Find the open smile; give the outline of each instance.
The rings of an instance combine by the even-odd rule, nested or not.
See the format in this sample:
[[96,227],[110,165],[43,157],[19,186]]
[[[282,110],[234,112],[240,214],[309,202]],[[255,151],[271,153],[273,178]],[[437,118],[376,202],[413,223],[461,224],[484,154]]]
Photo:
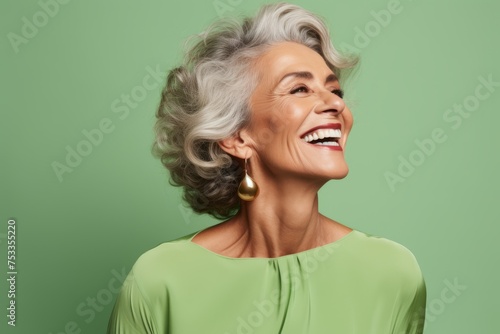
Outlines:
[[331,123],[315,127],[309,130],[301,136],[302,140],[307,143],[321,148],[328,148],[334,150],[338,150],[342,151],[342,147],[340,146],[339,142],[342,136],[341,127],[341,123]]

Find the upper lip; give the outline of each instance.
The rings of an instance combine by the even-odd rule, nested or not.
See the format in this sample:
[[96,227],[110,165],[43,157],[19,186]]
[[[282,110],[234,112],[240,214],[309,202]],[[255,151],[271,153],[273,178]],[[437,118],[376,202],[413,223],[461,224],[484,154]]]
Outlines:
[[308,130],[301,135],[300,138],[302,138],[306,136],[308,134],[317,130],[322,129],[337,129],[342,130],[341,128],[341,124],[339,123],[329,123],[323,125],[317,126]]

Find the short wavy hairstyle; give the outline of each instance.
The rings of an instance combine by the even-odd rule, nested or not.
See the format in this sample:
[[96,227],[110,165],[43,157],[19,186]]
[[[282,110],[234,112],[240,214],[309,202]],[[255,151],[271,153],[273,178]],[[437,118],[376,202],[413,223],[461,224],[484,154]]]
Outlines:
[[223,19],[213,24],[204,32],[196,36],[195,44],[186,52],[183,64],[169,71],[156,114],[155,137],[152,149],[153,153],[170,172],[170,184],[183,187],[183,198],[195,212],[209,214],[218,219],[227,219],[238,211],[240,203],[236,190],[244,174],[239,162],[220,148],[218,142],[233,135],[248,124],[251,114],[249,103],[251,95],[258,83],[257,76],[252,68],[253,63],[271,46],[281,42],[296,42],[308,47],[320,54],[333,72],[340,78],[342,72],[354,68],[358,57],[343,55],[333,47],[327,27],[321,18],[298,6],[285,3],[263,5],[254,18],[245,18],[241,21],[234,19]]

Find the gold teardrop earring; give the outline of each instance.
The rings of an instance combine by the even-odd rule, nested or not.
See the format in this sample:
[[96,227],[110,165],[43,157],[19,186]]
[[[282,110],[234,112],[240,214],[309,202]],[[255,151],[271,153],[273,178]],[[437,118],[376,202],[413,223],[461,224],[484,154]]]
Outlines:
[[245,175],[243,179],[240,183],[238,189],[238,195],[242,200],[249,201],[253,201],[257,196],[259,192],[259,188],[254,180],[248,175],[247,168],[247,160],[245,157],[245,167],[244,169]]

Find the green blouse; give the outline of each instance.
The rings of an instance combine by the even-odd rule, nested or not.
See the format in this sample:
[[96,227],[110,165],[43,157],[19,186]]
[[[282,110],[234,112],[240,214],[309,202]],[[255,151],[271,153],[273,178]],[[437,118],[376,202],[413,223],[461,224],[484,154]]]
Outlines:
[[231,258],[213,252],[191,241],[198,232],[159,245],[140,256],[127,277],[118,296],[109,321],[107,334],[137,334],[141,333],[172,334],[387,334],[423,333],[426,298],[426,287],[420,268],[414,256],[408,249],[393,241],[354,230],[341,239],[322,246],[297,253],[274,258]]

